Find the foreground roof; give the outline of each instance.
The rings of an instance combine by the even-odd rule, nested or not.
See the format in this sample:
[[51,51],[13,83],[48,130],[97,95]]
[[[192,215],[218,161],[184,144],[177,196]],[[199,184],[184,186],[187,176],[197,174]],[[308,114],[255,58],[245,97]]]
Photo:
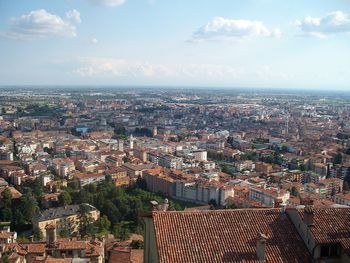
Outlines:
[[282,214],[280,209],[238,209],[234,210],[226,210],[191,212],[153,212],[152,214],[156,235],[156,241],[158,250],[159,262],[170,262],[174,263],[181,262],[259,262],[256,252],[257,239],[258,233],[264,233],[268,238],[266,249],[266,262],[310,262],[311,257],[304,243],[298,234],[289,218],[286,214]]
[[[309,208],[312,210],[314,217],[314,225],[310,229],[312,234],[315,239],[316,243],[321,244],[341,244],[346,254],[350,255],[350,210],[347,206],[346,208]],[[302,219],[304,215],[304,209],[298,209],[299,214]]]

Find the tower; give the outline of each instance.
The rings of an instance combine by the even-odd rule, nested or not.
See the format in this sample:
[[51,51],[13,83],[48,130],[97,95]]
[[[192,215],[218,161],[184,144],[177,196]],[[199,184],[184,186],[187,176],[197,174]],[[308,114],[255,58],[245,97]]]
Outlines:
[[134,145],[134,138],[132,134],[131,134],[129,138],[129,141],[130,149],[133,149]]
[[153,136],[157,136],[157,127],[154,127],[153,130]]
[[124,141],[120,139],[118,139],[118,151],[119,151],[123,152],[124,150]]
[[286,115],[285,124],[285,130],[286,132],[284,133],[288,134],[289,130],[289,115]]
[[45,227],[46,233],[46,239],[48,244],[52,244],[56,242],[57,239],[56,228],[53,224],[50,224]]

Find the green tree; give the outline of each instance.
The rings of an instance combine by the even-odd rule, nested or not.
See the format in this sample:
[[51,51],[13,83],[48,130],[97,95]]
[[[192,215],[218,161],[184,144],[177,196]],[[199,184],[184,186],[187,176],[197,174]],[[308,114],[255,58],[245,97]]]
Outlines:
[[30,222],[33,217],[39,210],[38,202],[37,201],[33,195],[29,192],[28,192],[24,194],[20,199],[19,209],[21,210],[27,222]]
[[334,157],[333,160],[333,164],[341,164],[342,162],[342,154],[338,152]]
[[79,207],[78,213],[79,225],[79,232],[81,236],[88,236],[94,233],[93,229],[94,231],[93,223],[93,219],[90,213],[90,208],[89,206],[85,204],[81,204]]
[[79,188],[79,181],[77,179],[73,179],[75,180],[70,181],[67,183],[68,187],[74,190],[78,190]]
[[63,192],[60,194],[58,200],[59,198],[59,203],[61,206],[70,205],[72,203],[72,199],[70,193],[66,191],[64,192]]
[[144,247],[144,242],[140,240],[132,240],[131,244],[130,245],[131,248],[134,249],[143,249]]
[[297,196],[298,195],[298,191],[297,191],[296,187],[293,186],[291,189],[290,194],[294,196]]
[[35,229],[33,232],[33,237],[35,241],[39,241],[43,239],[43,235],[40,229]]
[[2,263],[10,263],[10,261],[9,257],[7,253],[4,253],[4,254],[1,259],[0,259]]
[[11,208],[12,202],[12,194],[10,189],[8,188],[7,188],[2,192],[1,197],[2,199],[2,203],[3,207],[10,208]]
[[19,208],[15,207],[14,206],[14,210],[12,219],[11,224],[13,229],[20,229],[21,227],[22,226],[26,224],[26,220],[22,212]]
[[7,188],[2,192],[1,197],[2,201],[0,205],[0,220],[5,221],[11,221],[12,217],[12,194],[9,188]]
[[130,233],[128,225],[131,223],[126,221],[122,221],[114,225],[113,232],[114,236],[119,239],[122,240],[127,240],[130,236],[131,233]]
[[111,222],[109,221],[107,216],[106,215],[102,215],[97,221],[96,219],[95,225],[97,228],[98,233],[105,234],[109,231],[111,226]]
[[61,228],[58,233],[59,237],[64,238],[65,238],[69,237],[71,233],[69,229],[67,228]]

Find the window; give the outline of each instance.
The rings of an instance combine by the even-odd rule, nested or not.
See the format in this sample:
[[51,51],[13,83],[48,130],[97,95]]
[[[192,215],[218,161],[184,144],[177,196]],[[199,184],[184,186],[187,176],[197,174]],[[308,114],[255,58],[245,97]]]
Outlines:
[[321,255],[319,256],[324,257],[329,257],[329,246],[321,246]]
[[325,246],[321,246],[321,255],[320,253],[321,258],[325,258],[329,257],[330,258],[339,257],[340,255],[340,248],[338,244],[333,244],[331,245]]
[[340,256],[340,247],[337,245],[331,245],[330,248],[330,257],[336,257]]

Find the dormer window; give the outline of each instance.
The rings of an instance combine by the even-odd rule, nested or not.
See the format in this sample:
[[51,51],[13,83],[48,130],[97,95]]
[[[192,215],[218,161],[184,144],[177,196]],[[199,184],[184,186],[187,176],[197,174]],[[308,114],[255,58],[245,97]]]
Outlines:
[[323,258],[332,258],[339,257],[340,255],[341,250],[339,245],[337,244],[334,244],[330,245],[323,245],[321,246],[321,250],[320,257]]

